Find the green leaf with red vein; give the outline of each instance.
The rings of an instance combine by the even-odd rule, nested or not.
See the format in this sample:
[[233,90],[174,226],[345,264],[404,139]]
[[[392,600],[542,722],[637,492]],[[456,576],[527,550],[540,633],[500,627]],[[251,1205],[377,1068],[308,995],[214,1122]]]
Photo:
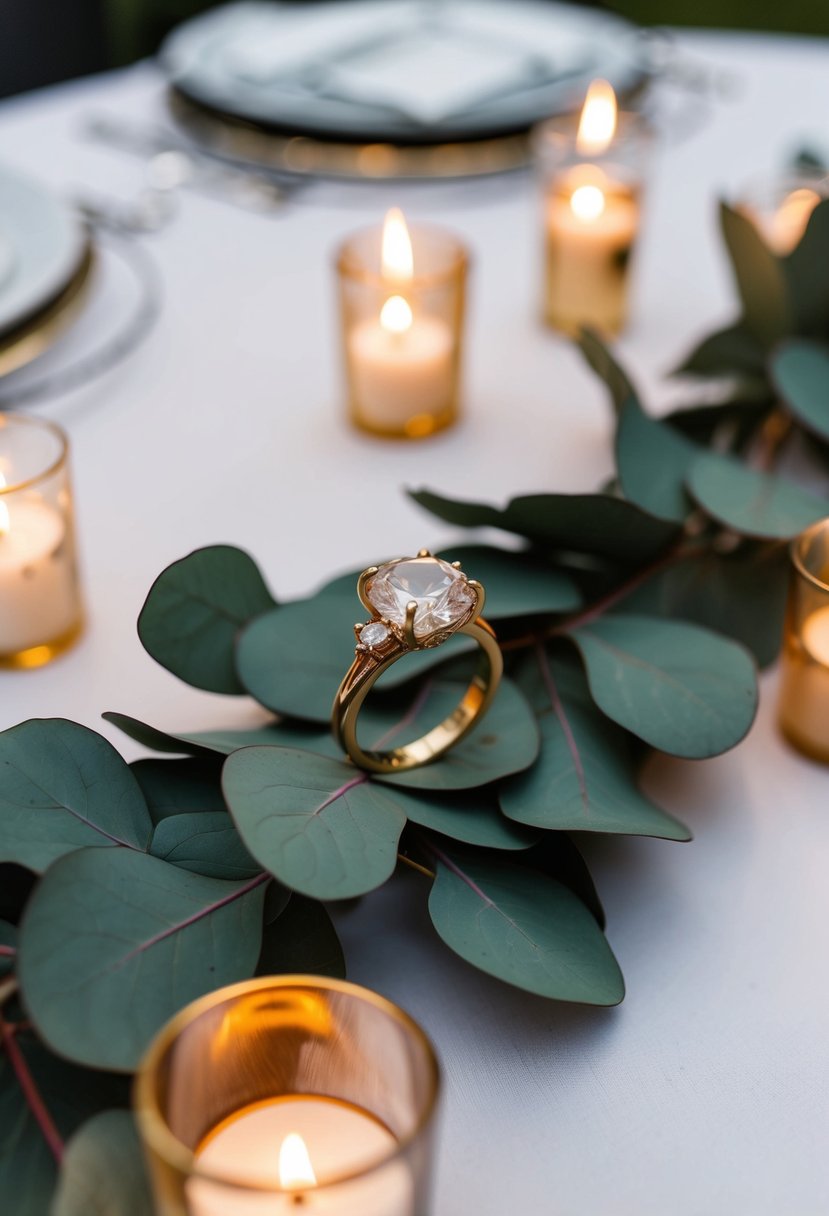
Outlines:
[[436,860],[436,878],[429,899],[429,914],[440,937],[456,953],[477,968],[501,980],[544,997],[603,1006],[618,1004],[624,997],[624,985],[620,969],[595,918],[570,889],[546,875],[502,859],[496,863],[480,853],[429,847]]
[[637,781],[638,764],[629,734],[598,712],[591,698],[584,675],[572,661],[539,645],[518,671],[519,683],[536,711],[542,736],[542,750],[536,765],[501,787],[500,802],[505,816],[536,828],[641,835],[677,840],[691,839],[687,828],[643,795]]
[[243,882],[229,882],[193,874],[145,854],[125,849],[82,849],[58,860],[49,868],[30,899],[22,924],[17,969],[27,1010],[40,1036],[62,1056],[93,1067],[132,1071],[156,1031],[186,1003],[215,988],[253,975],[260,948],[266,875]]
[[106,739],[89,729],[64,719],[34,719],[0,733],[0,861],[11,861],[40,872],[58,857],[82,847],[122,845],[139,850],[147,850],[153,825],[141,789],[129,767]]
[[138,620],[138,634],[145,648],[156,661],[186,682],[200,689],[233,695],[245,692],[234,669],[234,645],[237,633],[251,619],[273,608],[274,601],[255,562],[246,552],[232,546],[218,545],[197,550],[165,569],[152,586]]
[[222,781],[225,798],[245,845],[259,863],[291,889],[316,899],[343,899],[363,894],[385,883],[395,868],[398,842],[406,820],[393,791],[379,785],[346,762],[290,748],[272,747],[249,747],[233,753],[224,764]]
[[99,1111],[129,1104],[128,1078],[81,1068],[49,1052],[30,1030],[16,1030],[10,1046],[6,1028],[4,1048],[0,1048],[0,1208],[10,1216],[41,1216],[48,1211],[57,1175],[56,1156],[62,1152],[62,1142]]
[[49,1216],[148,1216],[154,1209],[143,1151],[132,1114],[128,1111],[113,1110],[103,1112],[84,1124],[67,1145],[57,1189]]
[[632,615],[606,617],[585,621],[570,632],[584,660],[591,696],[605,715],[649,744],[672,755],[700,759],[721,754],[734,746],[747,734],[756,713],[758,695],[755,664],[747,649],[709,630],[683,622]]

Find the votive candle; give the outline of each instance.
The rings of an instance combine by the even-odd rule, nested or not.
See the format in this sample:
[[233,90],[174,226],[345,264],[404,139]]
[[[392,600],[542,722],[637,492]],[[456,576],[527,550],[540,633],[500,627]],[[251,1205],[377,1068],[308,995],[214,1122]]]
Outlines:
[[790,583],[781,660],[779,719],[784,736],[799,750],[814,759],[829,764],[829,519],[817,522],[792,542]]
[[580,115],[553,119],[537,128],[534,144],[542,182],[542,217],[544,252],[543,318],[550,327],[573,334],[586,325],[614,335],[623,328],[627,318],[630,262],[640,227],[644,158],[649,142],[649,131],[641,116],[631,113],[619,114],[614,91],[606,81],[596,80],[589,89]]
[[26,416],[0,413],[0,666],[37,667],[53,658],[74,642],[81,632],[82,610],[75,547],[71,489],[68,468],[68,441],[63,431],[52,423]]
[[423,1032],[403,1011],[373,992],[342,981],[306,976],[263,977],[222,989],[188,1006],[159,1033],[139,1071],[135,1094],[137,1117],[151,1170],[158,1216],[428,1216],[433,1132],[439,1082],[436,1058]]
[[399,209],[389,210],[382,228],[356,234],[343,243],[337,258],[350,419],[359,429],[386,437],[418,439],[453,424],[458,415],[467,254],[458,239],[441,229],[408,226]]

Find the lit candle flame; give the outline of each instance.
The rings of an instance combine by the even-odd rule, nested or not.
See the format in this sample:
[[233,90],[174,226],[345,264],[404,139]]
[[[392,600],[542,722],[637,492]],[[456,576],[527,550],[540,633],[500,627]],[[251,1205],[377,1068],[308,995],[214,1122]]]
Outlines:
[[[0,539],[10,531],[10,517],[8,508],[0,493]],[[0,471],[0,492],[7,484],[4,474]]]
[[605,210],[606,199],[603,191],[597,185],[584,185],[575,189],[570,199],[571,209],[576,218],[587,223],[597,220]]
[[612,142],[616,130],[617,120],[617,102],[615,93],[611,85],[603,79],[597,79],[591,83],[586,96],[579,123],[576,141],[578,152],[583,155],[594,155],[604,153]]
[[380,315],[380,322],[383,329],[392,334],[401,335],[410,329],[413,319],[412,309],[406,300],[402,296],[396,295],[386,300]]
[[386,279],[406,282],[411,280],[414,274],[412,245],[404,216],[399,208],[391,208],[386,215],[383,229],[382,244],[382,275]]
[[280,1184],[283,1189],[297,1190],[316,1185],[317,1181],[304,1139],[298,1133],[291,1133],[285,1137],[279,1152],[278,1165]]

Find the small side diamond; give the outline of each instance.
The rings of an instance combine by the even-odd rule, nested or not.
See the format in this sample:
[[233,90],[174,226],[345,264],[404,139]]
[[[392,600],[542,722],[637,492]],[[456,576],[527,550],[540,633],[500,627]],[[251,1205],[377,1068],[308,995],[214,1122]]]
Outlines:
[[376,647],[381,645],[388,640],[390,633],[388,627],[381,622],[377,621],[373,621],[365,625],[360,632],[359,638],[361,643],[370,648]]

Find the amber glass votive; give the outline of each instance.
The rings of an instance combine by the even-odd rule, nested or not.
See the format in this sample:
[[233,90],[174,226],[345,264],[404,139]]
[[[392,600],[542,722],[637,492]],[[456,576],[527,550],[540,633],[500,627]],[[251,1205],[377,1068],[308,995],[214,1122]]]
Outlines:
[[349,417],[356,427],[379,436],[407,439],[423,438],[455,423],[460,409],[460,375],[468,256],[460,240],[445,230],[423,226],[408,228],[399,210],[390,211],[384,225],[352,235],[340,248],[336,263],[338,278]]
[[541,186],[543,257],[542,315],[546,325],[572,335],[585,325],[612,335],[621,331],[627,322],[631,259],[640,228],[643,180],[651,143],[651,130],[642,116],[634,112],[617,113],[611,88],[603,82],[594,82],[581,113],[551,119],[535,129],[534,148]]
[[813,210],[821,200],[829,197],[829,176],[816,172],[778,177],[764,182],[756,182],[745,190],[736,207],[749,217],[762,234],[770,247],[780,256],[785,256],[800,242]]
[[68,463],[69,451],[67,435],[52,423],[26,416],[0,413],[0,667],[32,668],[44,664],[69,647],[81,633],[83,617],[76,555],[72,497]]
[[259,978],[219,990],[186,1007],[159,1033],[141,1065],[135,1088],[136,1115],[150,1166],[158,1216],[428,1216],[439,1073],[435,1054],[423,1031],[399,1008],[373,992],[345,982],[307,975]]
[[781,728],[787,739],[798,749],[816,760],[829,764],[829,519],[816,523],[793,541],[791,547],[791,574],[783,643],[779,715]]

